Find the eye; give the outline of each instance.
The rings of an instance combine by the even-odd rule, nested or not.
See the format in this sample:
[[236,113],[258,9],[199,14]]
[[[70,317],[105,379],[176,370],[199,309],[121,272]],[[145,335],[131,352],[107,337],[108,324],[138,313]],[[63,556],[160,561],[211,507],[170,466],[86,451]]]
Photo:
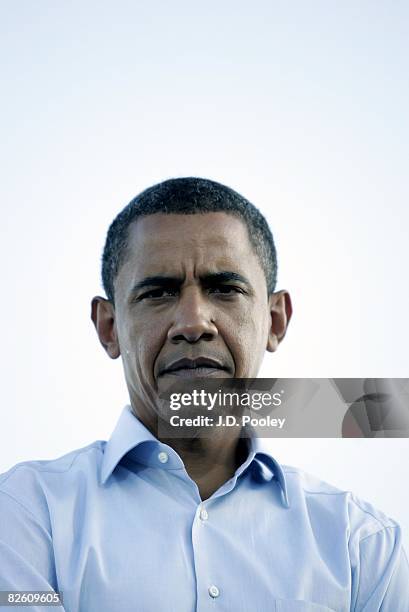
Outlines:
[[173,297],[177,294],[178,290],[176,289],[169,288],[169,289],[162,288],[158,288],[147,292],[142,295],[138,298],[138,300],[149,299],[154,299],[152,300],[168,297]]
[[243,293],[243,291],[238,287],[231,285],[218,285],[214,287],[212,287],[208,290],[212,293],[218,293],[224,295],[230,295],[234,293]]

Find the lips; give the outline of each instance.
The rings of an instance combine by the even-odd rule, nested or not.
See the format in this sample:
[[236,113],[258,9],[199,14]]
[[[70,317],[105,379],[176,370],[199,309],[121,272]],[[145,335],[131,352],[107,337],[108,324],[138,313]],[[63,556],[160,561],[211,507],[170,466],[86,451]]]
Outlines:
[[179,376],[204,376],[222,371],[227,371],[226,367],[218,361],[214,359],[205,357],[199,357],[195,359],[182,358],[170,363],[170,364],[161,370],[160,375],[165,375],[167,374]]

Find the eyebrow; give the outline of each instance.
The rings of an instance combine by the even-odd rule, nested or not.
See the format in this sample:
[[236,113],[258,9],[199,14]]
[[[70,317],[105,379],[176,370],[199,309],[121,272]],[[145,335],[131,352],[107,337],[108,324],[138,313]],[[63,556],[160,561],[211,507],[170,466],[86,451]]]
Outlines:
[[[156,275],[154,276],[148,276],[135,284],[131,290],[131,294],[135,294],[142,289],[148,287],[169,287],[178,288],[184,283],[183,278],[160,275]],[[244,285],[250,289],[251,287],[250,282],[245,277],[238,273],[230,271],[223,271],[215,273],[210,273],[199,276],[201,283],[206,286],[210,286],[222,283],[231,282],[238,282]]]

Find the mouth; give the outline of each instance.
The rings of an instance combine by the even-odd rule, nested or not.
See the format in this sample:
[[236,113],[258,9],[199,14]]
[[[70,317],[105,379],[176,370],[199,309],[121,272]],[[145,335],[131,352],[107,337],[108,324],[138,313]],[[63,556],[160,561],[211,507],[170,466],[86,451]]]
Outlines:
[[172,363],[160,371],[160,376],[170,376],[186,378],[205,377],[224,377],[228,376],[229,372],[228,368],[227,368],[215,360],[203,357],[198,357],[200,358],[192,359],[182,358]]

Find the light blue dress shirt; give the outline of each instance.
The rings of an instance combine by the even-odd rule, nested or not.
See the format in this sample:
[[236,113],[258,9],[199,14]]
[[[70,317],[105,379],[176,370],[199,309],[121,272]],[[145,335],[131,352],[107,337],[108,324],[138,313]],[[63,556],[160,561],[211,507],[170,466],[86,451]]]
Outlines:
[[[0,590],[57,590],[63,593],[63,605],[51,609],[73,612],[320,612],[328,611],[409,612],[409,572],[398,524],[349,492],[341,491],[294,468],[281,467],[257,438],[249,440],[249,456],[232,477],[203,503],[197,485],[190,478],[179,455],[169,446],[158,441],[126,406],[108,443],[100,440],[55,460],[22,462],[0,476]],[[30,609],[44,612],[45,607],[21,607],[21,611]],[[20,606],[0,609],[20,610]]]

